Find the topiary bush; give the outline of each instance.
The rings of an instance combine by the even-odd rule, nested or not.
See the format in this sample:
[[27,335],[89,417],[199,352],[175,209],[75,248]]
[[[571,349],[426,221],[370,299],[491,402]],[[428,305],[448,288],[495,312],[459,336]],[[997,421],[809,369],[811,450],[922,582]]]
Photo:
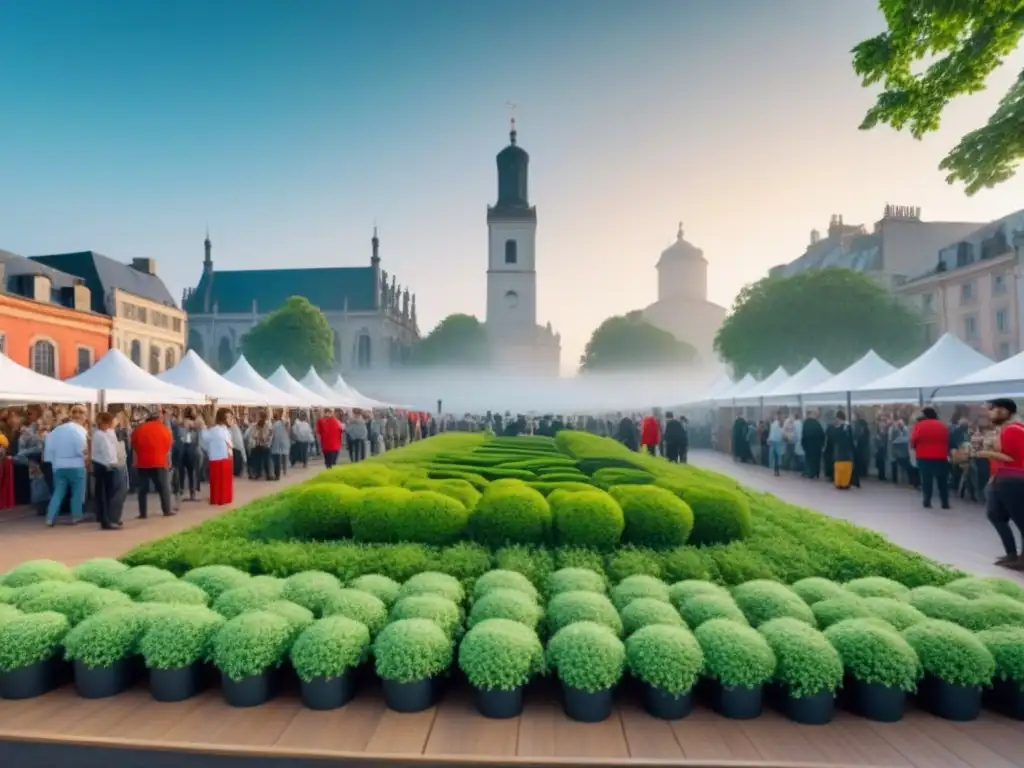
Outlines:
[[515,589],[492,589],[474,602],[467,621],[467,626],[471,629],[478,624],[493,619],[512,620],[520,623],[535,631],[544,613],[535,599],[526,593]]
[[633,576],[644,576],[660,579],[662,574],[663,556],[661,551],[629,545],[625,545],[617,548],[606,556],[604,563],[604,571],[611,581],[616,583]]
[[458,605],[462,604],[465,598],[465,591],[458,579],[448,574],[434,571],[428,571],[411,576],[402,586],[398,594],[399,599],[413,595],[432,594],[442,596]]
[[910,693],[915,691],[923,672],[915,651],[905,639],[892,628],[873,619],[850,618],[831,625],[825,632],[825,636],[840,655],[846,674],[863,683],[880,685]]
[[380,462],[349,464],[335,467],[320,473],[308,482],[314,485],[324,483],[344,484],[356,488],[382,487],[396,484],[399,479],[399,473],[394,469]]
[[53,560],[40,559],[23,562],[6,574],[4,578],[4,586],[15,588],[23,587],[45,581],[55,581],[68,582],[76,580],[74,572],[64,564]]
[[401,588],[399,583],[389,577],[378,574],[366,574],[355,579],[349,584],[350,588],[371,594],[383,602],[386,607],[390,607],[398,598]]
[[355,589],[339,589],[325,599],[322,616],[340,616],[359,622],[367,627],[372,637],[376,636],[388,621],[388,608],[384,601],[370,593]]
[[90,616],[110,607],[131,605],[131,600],[123,593],[82,582],[38,582],[35,584],[21,589],[15,599],[17,608],[26,613],[52,611],[64,615],[73,627]]
[[610,495],[603,491],[594,490],[577,493],[558,491],[548,497],[552,512],[555,539],[560,545],[586,547],[600,550],[609,550],[619,542],[625,525],[622,509]]
[[479,622],[468,631],[459,646],[458,663],[471,685],[475,688],[488,691],[492,690],[511,691],[522,687],[532,679],[545,671],[545,656],[543,647],[536,633],[527,626],[519,622],[500,618],[494,618]]
[[540,596],[536,588],[526,576],[516,571],[501,569],[495,569],[485,573],[476,580],[473,590],[473,600],[479,600],[489,592],[495,590],[517,590],[535,601],[538,601]]
[[725,588],[709,581],[693,579],[688,579],[673,583],[669,588],[669,596],[672,603],[678,608],[688,599],[698,596],[711,595],[731,598],[729,591]]
[[693,514],[688,505],[668,490],[652,485],[622,485],[612,487],[609,492],[622,508],[625,524],[622,536],[623,541],[641,546],[663,549],[680,546],[686,543],[693,528]]
[[981,686],[989,684],[995,672],[995,659],[981,640],[968,630],[947,621],[933,619],[912,626],[902,632],[902,636],[916,652],[925,673],[948,683],[967,686]]
[[210,660],[214,636],[226,620],[214,611],[193,605],[180,605],[174,609],[153,617],[139,641],[139,650],[148,668],[166,670],[179,669]]
[[725,619],[743,625],[749,625],[748,619],[732,597],[727,593],[720,594],[708,593],[693,596],[684,600],[678,607],[680,614],[688,626],[695,629],[703,625],[707,621],[714,619]]
[[211,658],[218,669],[232,681],[240,681],[278,667],[285,656],[293,637],[293,627],[285,617],[265,611],[251,611],[231,618],[218,629],[213,638]]
[[869,618],[875,616],[870,606],[866,603],[864,598],[860,598],[855,595],[847,594],[846,596],[831,598],[818,602],[811,606],[818,626],[824,629],[844,620],[860,618]]
[[356,541],[375,543],[388,543],[407,541],[435,545],[444,545],[459,539],[465,531],[469,520],[469,512],[461,502],[450,496],[434,491],[410,491],[404,488],[390,487],[377,487],[364,490],[359,505],[354,505],[351,514],[352,536]]
[[677,610],[668,602],[648,597],[641,597],[633,600],[621,610],[620,615],[622,622],[624,635],[628,637],[641,628],[654,625],[662,625],[682,627],[685,625]]
[[133,599],[137,599],[146,588],[159,584],[177,581],[177,577],[168,570],[146,565],[141,565],[132,568],[116,577],[111,587],[126,594]]
[[270,603],[261,609],[262,612],[275,614],[285,619],[289,624],[291,631],[290,643],[303,631],[314,623],[315,618],[312,612],[301,606],[286,600],[278,600]]
[[321,571],[304,571],[285,578],[282,594],[282,598],[304,607],[312,612],[316,616],[323,616],[326,602],[341,590],[341,582],[332,574]]
[[560,592],[551,598],[547,607],[547,628],[552,634],[573,623],[585,621],[597,623],[607,627],[617,635],[621,635],[623,630],[622,622],[614,606],[608,598],[596,592],[584,591]]
[[607,591],[607,583],[603,574],[589,568],[567,567],[551,573],[546,580],[546,591],[548,595],[553,596],[563,592],[587,591],[604,595]]
[[891,579],[882,577],[864,577],[845,582],[844,587],[848,592],[861,597],[877,597],[900,598],[906,597],[911,590],[904,585]]
[[223,592],[213,603],[214,610],[229,619],[236,617],[248,611],[258,611],[263,609],[268,605],[282,598],[284,588],[283,583],[264,582],[260,583],[252,583]]
[[752,626],[757,627],[769,620],[785,617],[797,619],[806,623],[813,627],[816,623],[815,615],[809,606],[794,592],[788,587],[780,583],[767,580],[754,580],[735,586],[732,591],[732,596]]
[[619,485],[625,485],[630,484],[639,485],[652,484],[655,479],[653,475],[641,469],[637,469],[613,467],[604,467],[593,472],[592,478],[595,483],[606,489]]
[[289,652],[291,663],[298,677],[307,683],[317,678],[330,679],[340,677],[348,671],[357,668],[367,659],[371,642],[370,632],[367,625],[341,615],[324,617],[304,630],[295,641]]
[[113,558],[94,558],[81,563],[73,569],[74,576],[80,581],[93,584],[103,588],[111,587],[116,579],[123,573],[129,570],[129,566]]
[[744,539],[750,536],[752,526],[749,502],[742,494],[725,488],[704,486],[696,483],[683,484],[661,481],[658,484],[677,494],[691,509],[694,522],[688,541],[689,545],[708,546],[727,543]]
[[923,586],[911,590],[906,597],[907,602],[929,618],[947,621],[964,626],[970,626],[972,622],[971,618],[972,608],[971,601],[958,595],[937,587]]
[[669,587],[659,579],[644,575],[636,575],[625,578],[613,587],[610,594],[612,602],[617,610],[621,611],[633,600],[639,598],[652,598],[666,603],[670,603]]
[[1018,684],[1024,683],[1024,628],[1004,626],[985,630],[977,633],[976,637],[986,648],[993,657],[995,664],[994,678],[999,680],[1008,681]]
[[137,649],[137,644],[148,624],[157,614],[144,615],[133,606],[107,609],[88,617],[68,632],[63,641],[66,658],[71,661],[77,661],[92,669],[105,668],[134,654]]
[[755,688],[769,682],[775,674],[776,662],[774,653],[763,635],[746,625],[722,618],[714,618],[706,621],[694,630],[694,635],[701,648],[705,663],[705,674],[727,687]]
[[595,693],[613,688],[621,679],[625,663],[625,648],[614,632],[605,625],[588,621],[579,621],[565,626],[555,633],[548,642],[546,655],[549,668],[556,672],[559,679],[564,685],[577,690]]
[[182,581],[198,586],[210,596],[211,601],[216,601],[224,592],[247,584],[251,579],[250,575],[233,567],[224,565],[209,565],[195,568],[185,573],[182,577]]
[[677,696],[691,691],[704,669],[704,659],[701,647],[689,630],[683,627],[655,624],[638,629],[625,641],[626,665],[634,677],[652,687],[671,695]]
[[552,493],[560,490],[570,492],[585,492],[594,490],[594,486],[588,483],[576,481],[567,481],[541,480],[526,483],[531,488],[536,490],[544,496],[549,498]]
[[979,631],[1004,626],[1024,626],[1024,604],[1002,594],[992,594],[971,601],[969,619],[966,626],[975,631]]
[[404,487],[412,491],[427,490],[434,491],[450,497],[460,502],[468,510],[474,510],[481,497],[481,493],[468,481],[460,479],[447,479],[435,480],[415,477],[409,479],[403,483]]
[[458,639],[462,632],[462,615],[458,605],[445,597],[435,594],[421,594],[400,598],[391,609],[387,620],[391,623],[407,619],[426,619],[434,622],[450,637]]
[[353,511],[361,502],[362,492],[353,486],[320,479],[331,474],[331,469],[312,479],[313,483],[302,490],[289,496],[279,517],[290,529],[291,536],[282,536],[282,538],[296,538],[326,541],[348,538],[352,535],[351,518]]
[[793,583],[790,587],[804,602],[813,607],[815,603],[834,598],[846,597],[850,594],[839,584],[829,579],[818,577],[809,577]]
[[138,599],[141,602],[151,602],[184,605],[207,606],[210,601],[209,596],[198,586],[182,581],[174,581],[156,584],[143,590]]
[[765,638],[776,657],[776,669],[773,679],[784,688],[789,696],[795,698],[805,698],[825,692],[834,692],[842,683],[844,671],[841,657],[822,633],[805,622],[791,617],[781,617],[765,622],[758,629]]
[[27,667],[51,659],[61,651],[63,641],[70,629],[70,625],[66,617],[62,614],[50,611],[28,614],[13,615],[5,620],[0,620],[0,672],[8,672]]
[[541,493],[523,483],[495,483],[485,490],[470,518],[469,527],[470,537],[487,546],[496,547],[508,544],[539,544],[545,542],[550,534],[552,522],[552,512],[547,500]]
[[869,597],[863,599],[864,603],[871,611],[873,616],[885,621],[900,631],[915,624],[928,620],[926,616],[908,603],[897,598]]
[[383,679],[403,683],[409,683],[438,677],[450,668],[452,661],[452,643],[450,637],[434,622],[427,619],[412,618],[395,621],[387,625],[376,638],[372,647],[377,675]]

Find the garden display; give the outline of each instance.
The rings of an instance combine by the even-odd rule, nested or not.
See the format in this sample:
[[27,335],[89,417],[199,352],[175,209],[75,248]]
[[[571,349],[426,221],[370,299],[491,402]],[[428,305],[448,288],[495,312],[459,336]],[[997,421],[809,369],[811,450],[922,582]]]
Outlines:
[[182,701],[212,686],[234,707],[257,706],[294,688],[307,708],[323,710],[342,708],[376,676],[388,707],[404,713],[432,707],[451,686],[469,687],[479,713],[494,718],[516,717],[541,680],[560,692],[567,715],[590,723],[608,718],[625,691],[637,690],[653,717],[683,718],[701,700],[729,719],[755,718],[770,704],[800,723],[828,723],[837,705],[876,721],[898,721],[912,697],[939,717],[965,721],[986,707],[1024,719],[1024,589],[1011,580],[972,576],[901,549],[880,535],[742,487],[728,477],[629,451],[610,440],[566,430],[556,438],[498,438],[462,433],[440,435],[355,465],[336,466],[298,485],[129,552],[121,561],[101,558],[71,568],[49,560],[25,562],[0,577],[0,698],[31,699],[71,680],[82,698],[106,698],[143,683],[157,701]]

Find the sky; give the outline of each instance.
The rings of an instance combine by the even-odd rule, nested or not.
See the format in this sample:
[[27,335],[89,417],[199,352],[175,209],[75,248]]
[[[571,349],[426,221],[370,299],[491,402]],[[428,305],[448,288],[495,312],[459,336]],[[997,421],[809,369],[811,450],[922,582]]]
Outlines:
[[1017,210],[1024,199],[1024,176],[971,198],[945,182],[937,164],[963,133],[981,125],[1024,62],[1020,50],[991,78],[989,90],[951,104],[940,131],[921,142],[884,128],[862,133],[857,126],[874,97],[852,73],[850,48],[885,28],[874,0],[619,0],[519,0],[509,3],[462,0],[174,0],[0,0],[0,248],[27,255],[92,249],[117,259],[151,258],[174,295],[199,281],[207,226],[217,269],[368,265],[373,224],[380,228],[382,267],[415,292],[422,332],[455,311],[485,316],[486,206],[496,201],[495,155],[507,142],[512,102],[522,145],[531,155],[530,194],[538,213],[538,320],[562,332],[564,370],[572,371],[592,331],[605,319],[656,301],[656,261],[683,221],[687,239],[702,248],[709,263],[709,299],[728,307],[741,287],[804,252],[811,229],[825,230],[832,213],[871,227],[886,203],[920,206],[924,220],[987,221]]

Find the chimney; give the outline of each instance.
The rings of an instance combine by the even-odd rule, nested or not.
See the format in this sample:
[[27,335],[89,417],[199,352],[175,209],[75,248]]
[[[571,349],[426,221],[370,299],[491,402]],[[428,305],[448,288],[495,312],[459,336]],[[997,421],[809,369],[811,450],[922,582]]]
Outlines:
[[821,237],[820,232],[816,229],[812,229],[810,233],[810,245],[815,245],[820,242]]
[[28,297],[37,301],[49,303],[52,302],[52,283],[48,276],[41,274],[36,274],[31,276],[31,293]]
[[132,258],[131,267],[137,271],[150,275],[156,275],[157,265],[155,259],[145,258]]
[[1,261],[0,262],[0,293],[6,292],[7,283],[6,282],[6,263]]

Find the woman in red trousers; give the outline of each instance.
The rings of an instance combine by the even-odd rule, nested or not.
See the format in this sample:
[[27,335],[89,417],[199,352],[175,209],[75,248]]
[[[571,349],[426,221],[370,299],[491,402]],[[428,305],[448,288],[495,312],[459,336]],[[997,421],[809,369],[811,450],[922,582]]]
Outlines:
[[215,505],[227,505],[233,503],[233,447],[231,437],[230,425],[233,415],[229,408],[219,408],[216,414],[214,426],[206,430],[203,435],[204,446],[209,462],[210,504]]

